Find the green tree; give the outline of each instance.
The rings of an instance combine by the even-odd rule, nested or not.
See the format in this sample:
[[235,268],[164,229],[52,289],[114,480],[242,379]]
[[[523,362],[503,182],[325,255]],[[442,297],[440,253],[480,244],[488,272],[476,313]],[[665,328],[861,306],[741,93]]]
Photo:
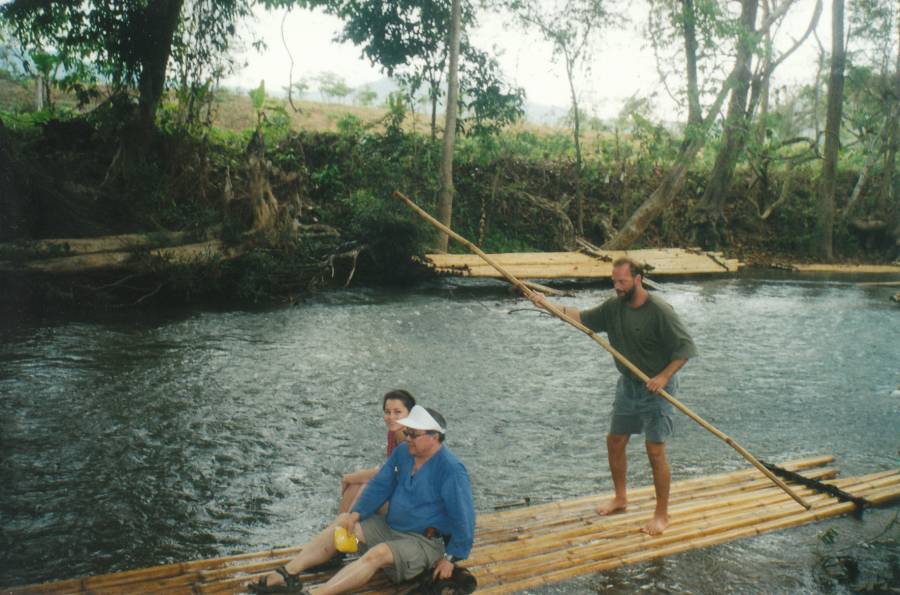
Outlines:
[[[847,57],[848,63],[844,91],[844,130],[853,135],[864,160],[859,175],[842,214],[851,226],[859,229],[866,226],[892,230],[895,239],[900,238],[900,209],[897,198],[897,185],[900,180],[897,169],[896,156],[900,139],[900,22],[900,6],[888,0],[863,0],[849,5],[847,20],[852,34],[848,40]],[[871,178],[875,183],[866,185]]]
[[[761,98],[767,97],[769,81],[774,70],[804,42],[813,31],[818,22],[822,7],[821,0],[817,0],[813,14],[804,34],[799,37],[787,51],[775,56],[770,35],[771,27],[765,26],[771,15],[767,8],[764,12],[763,31],[757,31],[756,16],[744,23],[744,30],[737,49],[736,64],[740,65],[731,93],[724,121],[724,132],[710,177],[700,201],[689,215],[693,221],[695,243],[707,249],[719,249],[727,194],[737,164],[750,138],[752,116],[760,106]],[[759,0],[743,0],[755,4]]]
[[845,61],[844,30],[844,0],[832,0],[832,45],[829,75],[825,135],[825,145],[822,165],[820,199],[818,207],[816,249],[818,256],[828,262],[833,258],[833,232],[835,212],[836,179],[840,145],[840,132],[842,116]]
[[321,72],[316,78],[319,90],[324,102],[325,98],[332,99],[343,100],[352,93],[352,88],[348,86],[344,78],[337,74],[332,72]]
[[[411,104],[416,95],[424,86],[431,102],[431,121],[432,139],[436,138],[438,105],[442,96],[449,53],[449,36],[451,17],[451,2],[447,0],[397,0],[390,2],[377,0],[263,0],[268,6],[292,6],[319,7],[343,20],[343,28],[337,40],[353,42],[372,63],[380,66],[387,75],[400,81],[408,91]],[[486,123],[505,123],[522,113],[523,92],[506,84],[495,61],[470,43],[464,31],[476,24],[475,10],[470,1],[461,4],[460,72],[460,114],[459,125],[481,132],[494,129]]]
[[[437,219],[447,227],[451,227],[454,192],[453,177],[453,158],[455,146],[456,124],[458,104],[459,82],[458,83],[460,42],[462,22],[461,15],[461,0],[452,0],[450,29],[448,83],[446,118],[442,147],[440,176],[441,184],[438,198]],[[436,249],[439,252],[447,252],[449,237],[444,231],[439,233]]]
[[139,115],[144,128],[152,127],[156,111],[162,96],[165,80],[166,69],[184,0],[162,0],[150,3],[134,0],[124,2],[98,1],[81,3],[71,2],[33,2],[26,0],[16,0],[3,7],[0,14],[10,22],[18,39],[33,51],[49,47],[56,48],[63,63],[67,68],[77,62],[91,61],[96,72],[110,80],[115,88],[135,87],[139,92]]
[[[156,113],[165,89],[170,58],[187,60],[188,56],[206,66],[226,49],[235,32],[234,21],[251,13],[251,0],[224,0],[217,2],[202,0],[94,0],[81,2],[13,0],[0,8],[0,17],[8,23],[16,38],[28,52],[53,50],[66,71],[77,72],[88,78],[87,83],[103,80],[116,91],[138,90],[137,119],[143,132],[154,129]],[[190,14],[202,20],[189,36],[179,34],[185,22],[182,12],[186,7]]]
[[[473,117],[480,122],[501,119],[513,112],[509,107],[517,102],[520,110],[523,94],[503,91],[503,84],[497,76],[496,63],[484,58],[477,70],[484,78],[489,72],[495,75],[490,84],[467,85],[456,77],[465,72],[465,30],[474,20],[474,11],[470,3],[462,0],[399,0],[388,2],[377,0],[306,0],[302,5],[320,7],[344,20],[344,27],[339,39],[354,42],[373,63],[380,65],[389,76],[397,76],[414,93],[422,81],[428,80],[432,103],[432,138],[435,138],[437,101],[442,71],[448,66],[448,83],[447,124],[452,130],[445,129],[442,156],[442,188],[439,199],[438,214],[440,220],[448,226],[452,217],[452,169],[453,147],[456,132],[459,88],[463,87],[476,96],[491,92],[491,101],[472,101]],[[269,0],[269,5],[286,5],[288,0]],[[439,242],[439,248],[446,249],[446,235]]]
[[461,46],[460,77],[460,92],[459,97],[461,116],[458,120],[458,128],[468,135],[482,137],[496,134],[503,128],[520,120],[524,115],[525,90],[520,87],[510,86],[503,80],[498,62],[494,57],[485,52]]
[[[208,126],[212,120],[214,91],[223,77],[238,67],[231,52],[236,36],[235,24],[251,14],[252,0],[228,0],[217,2],[209,0],[186,0],[182,9],[180,22],[173,39],[171,57],[167,75],[167,86],[174,89],[179,103],[181,123],[188,126]],[[253,42],[258,46],[260,42]]]
[[367,107],[373,105],[377,99],[378,95],[377,93],[367,86],[365,86],[357,91],[355,97],[358,104]]
[[[661,0],[656,6],[650,32],[664,86],[668,89],[667,74],[671,71],[668,67],[679,59],[684,61],[689,72],[694,63],[699,74],[708,73],[704,80],[698,78],[694,89],[689,75],[685,94],[669,93],[674,97],[688,98],[689,113],[684,141],[677,155],[655,190],[631,215],[615,236],[602,245],[607,249],[626,249],[638,241],[644,231],[670,204],[683,186],[688,169],[705,144],[709,131],[717,120],[726,99],[731,95],[732,112],[737,119],[743,95],[744,101],[753,77],[751,66],[760,38],[780,22],[797,0],[788,0],[780,4],[757,25],[757,0],[741,0],[741,14],[733,19],[715,0],[693,1],[691,12],[669,0]],[[704,114],[698,121],[696,108],[706,96],[712,98]],[[723,57],[730,61],[731,67],[723,77],[723,69],[728,63]]]
[[551,2],[544,0],[512,0],[511,8],[526,27],[537,30],[553,47],[553,60],[560,56],[564,64],[569,90],[573,128],[573,136],[576,158],[576,230],[579,235],[583,235],[583,223],[584,215],[582,186],[581,182],[583,165],[581,145],[581,116],[576,81],[579,71],[589,65],[583,61],[590,49],[592,40],[600,33],[604,25],[608,26],[616,21],[607,9],[608,2],[604,0],[562,0]]

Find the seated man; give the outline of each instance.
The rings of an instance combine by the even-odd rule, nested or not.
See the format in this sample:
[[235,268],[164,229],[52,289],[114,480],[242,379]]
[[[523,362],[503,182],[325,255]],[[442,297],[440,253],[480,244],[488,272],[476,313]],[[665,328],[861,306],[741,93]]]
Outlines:
[[[453,573],[454,563],[467,557],[473,544],[475,517],[471,487],[465,467],[443,443],[446,432],[446,422],[438,412],[415,405],[407,417],[397,422],[406,427],[404,444],[399,445],[367,486],[350,512],[338,515],[334,523],[320,533],[290,562],[249,587],[258,593],[305,592],[297,574],[330,560],[335,554],[334,530],[341,525],[354,534],[360,543],[361,557],[343,568],[324,584],[308,591],[314,595],[341,593],[361,587],[381,568],[394,583],[408,580],[431,568],[435,579],[448,579]],[[385,502],[390,503],[386,518],[375,513]]]

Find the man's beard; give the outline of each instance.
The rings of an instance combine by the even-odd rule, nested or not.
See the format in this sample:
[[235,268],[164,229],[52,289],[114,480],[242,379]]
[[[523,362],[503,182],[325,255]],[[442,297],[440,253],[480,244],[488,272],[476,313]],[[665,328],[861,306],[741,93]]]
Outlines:
[[619,296],[622,300],[626,302],[630,302],[634,296],[636,289],[636,285],[633,285],[629,290],[625,291]]

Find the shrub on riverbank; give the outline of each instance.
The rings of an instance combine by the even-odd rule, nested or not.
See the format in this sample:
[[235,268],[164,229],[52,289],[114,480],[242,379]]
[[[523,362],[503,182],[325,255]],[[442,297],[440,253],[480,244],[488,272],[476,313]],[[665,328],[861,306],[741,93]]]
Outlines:
[[[351,113],[337,119],[334,131],[294,130],[284,109],[261,121],[258,135],[212,127],[188,131],[164,112],[160,129],[136,160],[122,144],[115,104],[80,115],[73,112],[0,114],[6,150],[0,172],[13,179],[16,192],[5,198],[3,241],[182,229],[202,236],[213,230],[231,245],[242,246],[239,257],[226,262],[197,264],[195,274],[165,264],[145,273],[155,275],[140,291],[165,293],[185,299],[231,296],[241,300],[260,301],[346,281],[395,282],[415,274],[408,264],[410,255],[427,252],[435,234],[390,196],[398,189],[434,213],[438,191],[439,144],[403,125],[408,114],[396,109],[371,122]],[[602,245],[660,182],[675,140],[670,134],[658,134],[644,144],[620,132],[595,135],[590,144],[578,185],[570,138],[563,134],[519,129],[486,138],[461,137],[455,161],[454,229],[491,252],[564,250],[574,248],[575,194],[583,195],[585,238]],[[818,163],[791,170],[792,191],[763,219],[763,212],[776,202],[787,172],[769,171],[763,187],[757,171],[739,167],[730,191],[724,249],[739,257],[761,252],[796,259],[811,255],[816,209]],[[689,246],[692,228],[685,215],[702,196],[712,159],[712,149],[695,162],[674,205],[647,230],[640,243],[644,246]],[[835,231],[836,251],[844,256],[876,258],[888,254],[889,247],[855,235],[840,219]],[[858,173],[841,171],[841,192],[848,194]],[[272,223],[265,231],[258,228],[259,208],[262,199]],[[196,279],[203,279],[212,289],[202,289]]]

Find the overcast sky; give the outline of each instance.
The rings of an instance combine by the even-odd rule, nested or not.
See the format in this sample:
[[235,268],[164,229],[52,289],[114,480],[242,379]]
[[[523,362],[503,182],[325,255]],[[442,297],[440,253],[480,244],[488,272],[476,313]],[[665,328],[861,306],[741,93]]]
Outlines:
[[[332,41],[341,27],[341,21],[320,12],[296,9],[287,13],[258,11],[256,22],[248,24],[249,29],[267,42],[268,48],[261,54],[251,49],[240,55],[248,65],[225,81],[225,85],[252,88],[265,78],[267,89],[274,90],[287,86],[293,58],[293,81],[330,70],[342,76],[354,88],[377,80],[385,76],[360,56],[360,50],[350,44],[339,44]],[[581,102],[585,110],[604,118],[613,117],[619,112],[625,99],[635,94],[645,97],[655,93],[654,105],[658,116],[668,118],[680,116],[660,84],[653,55],[640,31],[642,14],[633,14],[633,23],[624,30],[604,33],[603,38],[595,44],[589,76],[583,77],[577,82]],[[563,64],[552,62],[552,46],[534,33],[526,34],[502,18],[487,15],[481,17],[479,30],[469,33],[478,47],[489,51],[494,44],[502,51],[498,58],[507,78],[524,89],[530,102],[569,107],[569,94]],[[804,48],[779,68],[778,82],[789,84],[807,82],[813,77],[814,41],[810,38]],[[799,0],[794,18],[778,37],[784,45],[802,34],[814,5],[814,0]],[[820,40],[829,45],[829,7],[827,3],[818,27]],[[282,40],[282,20],[287,47]]]

